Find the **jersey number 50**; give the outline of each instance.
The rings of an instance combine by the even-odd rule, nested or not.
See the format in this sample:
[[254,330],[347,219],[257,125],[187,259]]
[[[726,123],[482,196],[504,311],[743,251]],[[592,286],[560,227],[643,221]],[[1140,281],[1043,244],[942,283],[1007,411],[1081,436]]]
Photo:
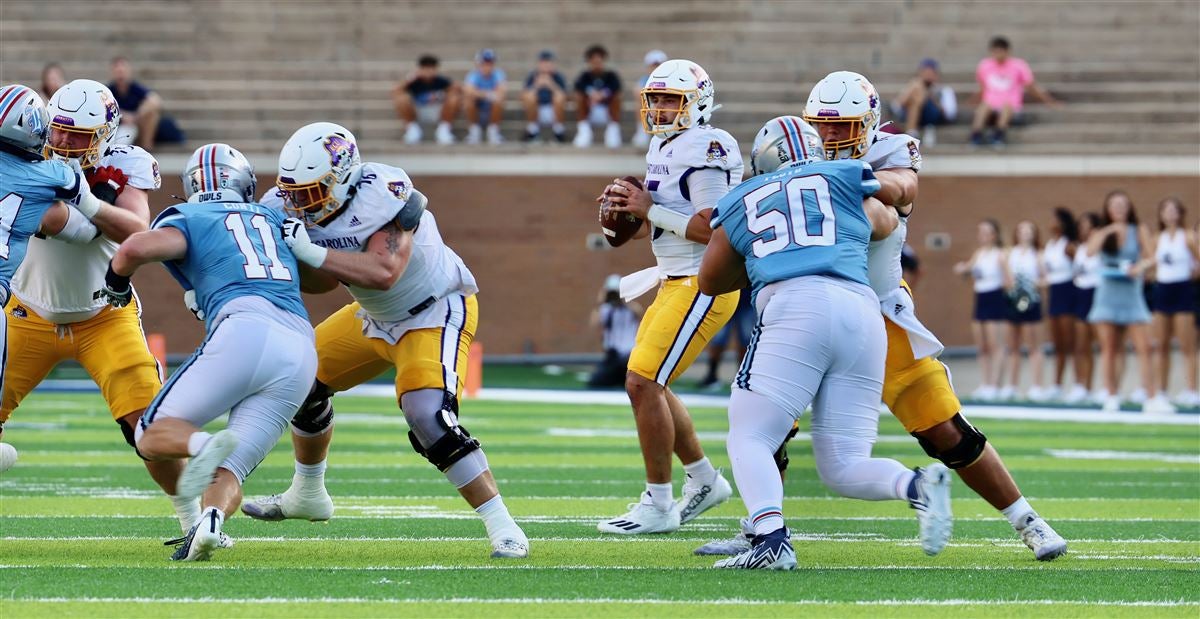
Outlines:
[[[755,257],[762,258],[793,245],[802,247],[835,245],[836,239],[835,216],[827,180],[821,175],[793,177],[785,182],[779,181],[769,183],[747,194],[743,199],[745,205],[748,230],[758,237],[753,241],[752,246]],[[784,206],[776,206],[777,199],[766,212],[759,212],[759,205],[781,191],[786,193]]]

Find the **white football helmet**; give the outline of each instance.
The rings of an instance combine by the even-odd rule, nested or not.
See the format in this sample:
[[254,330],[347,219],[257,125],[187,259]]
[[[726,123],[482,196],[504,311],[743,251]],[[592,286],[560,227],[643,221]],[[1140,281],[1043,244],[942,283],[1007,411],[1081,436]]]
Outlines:
[[[97,165],[105,150],[112,142],[120,122],[120,109],[111,91],[103,84],[92,80],[75,79],[56,91],[49,101],[48,111],[50,118],[50,137],[45,150],[46,157],[62,160],[76,160],[83,169],[87,170]],[[70,137],[71,145],[55,146],[55,130],[66,132]]]
[[881,102],[875,87],[861,74],[848,71],[838,71],[829,74],[815,85],[810,93],[802,119],[815,126],[824,123],[848,124],[850,128],[848,138],[825,141],[826,158],[830,160],[863,157],[874,141],[881,120]]
[[[715,105],[715,92],[712,80],[701,66],[688,60],[672,59],[664,62],[653,70],[640,94],[641,102],[640,117],[644,130],[649,134],[670,137],[690,127],[708,123],[713,112],[721,106]],[[679,107],[673,109],[651,108],[649,97],[652,94],[667,94],[680,95]],[[659,123],[660,112],[676,112],[672,122]]]
[[280,154],[277,184],[284,197],[286,210],[292,215],[305,221],[310,226],[318,224],[337,212],[350,196],[351,189],[360,179],[362,164],[355,137],[348,129],[333,123],[319,122],[307,125],[297,130],[285,144]]
[[815,129],[801,118],[794,116],[781,116],[768,121],[756,135],[751,152],[750,162],[753,175],[773,172],[782,167],[825,160],[825,152],[821,138]]
[[0,143],[19,150],[21,157],[31,155],[35,158],[42,158],[48,134],[49,117],[40,95],[28,87],[18,84],[0,86]]
[[256,197],[256,177],[251,163],[240,152],[226,144],[220,143],[212,143],[200,147],[189,157],[182,176],[184,196],[190,201],[193,195],[204,193],[209,195],[199,201],[231,201],[254,202]]

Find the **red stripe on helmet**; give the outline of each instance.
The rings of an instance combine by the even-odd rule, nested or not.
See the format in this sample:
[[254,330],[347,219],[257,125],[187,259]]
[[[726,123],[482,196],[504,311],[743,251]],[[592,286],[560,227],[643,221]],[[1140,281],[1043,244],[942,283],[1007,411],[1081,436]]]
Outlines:
[[783,130],[784,134],[789,150],[792,161],[796,161],[795,150],[795,146],[793,145],[791,137],[787,127],[782,119],[777,121]]
[[30,89],[20,86],[13,86],[1,93],[0,94],[0,100],[13,93],[16,88],[16,94],[13,99],[0,114],[0,122],[3,122],[9,113],[13,108],[26,94],[24,91],[28,91]]

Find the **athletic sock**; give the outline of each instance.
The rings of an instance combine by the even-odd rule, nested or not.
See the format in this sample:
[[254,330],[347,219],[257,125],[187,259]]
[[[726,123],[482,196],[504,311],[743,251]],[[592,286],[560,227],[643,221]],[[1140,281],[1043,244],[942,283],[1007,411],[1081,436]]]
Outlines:
[[295,472],[292,483],[292,488],[299,492],[320,494],[326,492],[324,482],[324,475],[327,464],[327,460],[323,460],[316,464],[303,464],[296,460],[295,467]]
[[305,464],[298,461],[295,462],[295,471],[296,475],[304,477],[323,477],[327,467],[326,460],[320,462],[315,464]]
[[706,456],[695,462],[683,465],[687,478],[687,483],[703,484],[713,480],[717,473],[710,461]]
[[673,486],[671,482],[663,484],[655,484],[647,482],[646,487],[646,491],[651,500],[652,504],[660,509],[665,511],[670,509],[674,501],[673,492]]
[[518,537],[525,538],[524,534],[511,516],[501,496],[497,495],[474,510],[482,519],[490,539],[494,540],[498,537]]
[[1000,511],[1006,517],[1015,530],[1019,531],[1023,530],[1032,519],[1036,519],[1038,516],[1026,499],[1022,496],[1009,506]]
[[777,530],[785,526],[781,508],[777,506],[771,505],[759,508],[753,511],[750,519],[755,535],[764,535]]
[[189,456],[196,456],[203,448],[212,437],[212,435],[206,432],[200,431],[192,433],[188,439],[187,446]]
[[919,498],[919,493],[917,487],[917,483],[920,476],[914,471],[898,478],[896,485],[897,498],[902,498],[907,500],[911,503]]
[[199,498],[184,499],[174,495],[168,495],[184,533],[186,534],[199,518],[201,512]]

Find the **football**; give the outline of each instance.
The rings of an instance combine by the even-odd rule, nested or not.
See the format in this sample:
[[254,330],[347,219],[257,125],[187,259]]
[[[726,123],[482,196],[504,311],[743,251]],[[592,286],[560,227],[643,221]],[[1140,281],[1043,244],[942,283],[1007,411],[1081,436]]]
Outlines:
[[[600,206],[600,214],[599,218],[604,236],[610,246],[615,247],[621,246],[632,238],[643,225],[643,220],[631,214],[609,210],[610,204],[606,195]],[[633,176],[625,176],[621,179],[641,189],[642,185],[641,180]]]

